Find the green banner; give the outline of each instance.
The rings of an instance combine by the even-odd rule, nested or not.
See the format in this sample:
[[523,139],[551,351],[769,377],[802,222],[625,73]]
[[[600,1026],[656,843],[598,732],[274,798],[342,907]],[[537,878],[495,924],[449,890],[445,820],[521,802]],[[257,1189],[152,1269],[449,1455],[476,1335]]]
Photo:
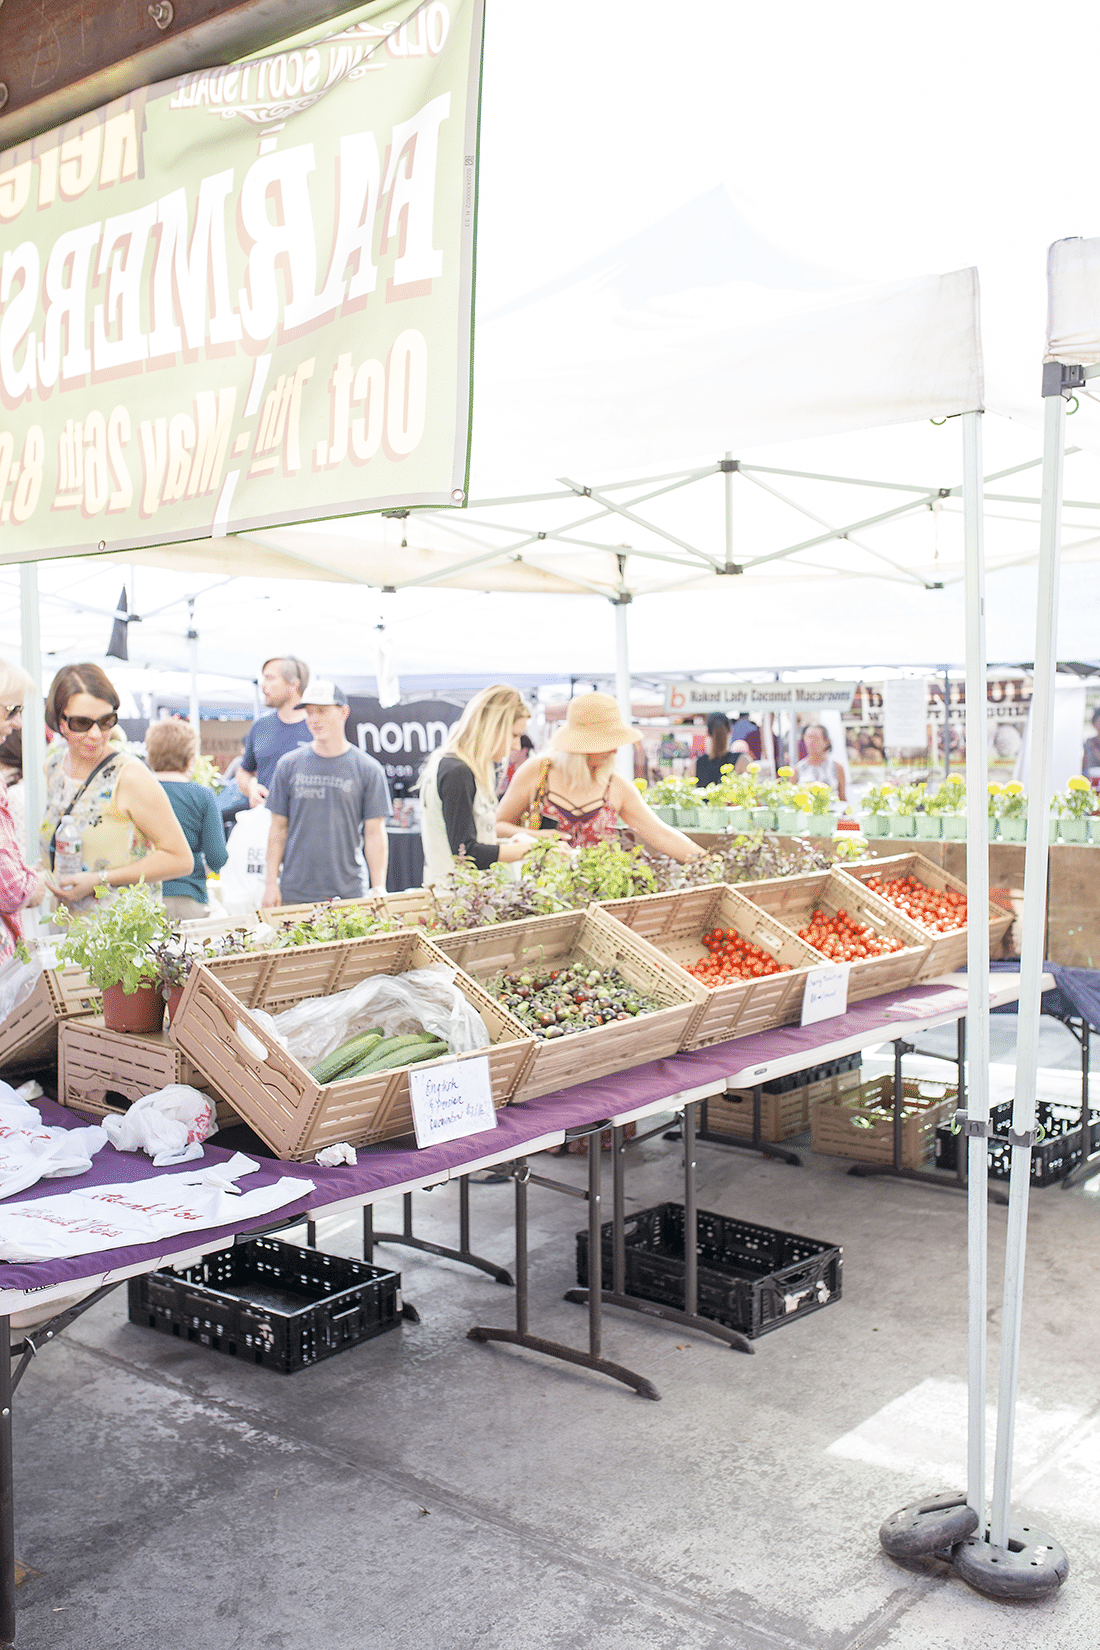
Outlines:
[[0,562],[137,548],[390,507],[462,504],[467,480],[478,124],[483,0],[379,0],[260,57],[142,89],[0,157]]

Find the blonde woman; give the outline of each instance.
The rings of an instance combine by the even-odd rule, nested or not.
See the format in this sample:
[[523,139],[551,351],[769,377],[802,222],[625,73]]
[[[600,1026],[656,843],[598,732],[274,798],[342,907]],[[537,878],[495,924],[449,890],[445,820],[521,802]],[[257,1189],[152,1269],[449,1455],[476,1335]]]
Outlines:
[[429,885],[444,880],[453,868],[455,856],[463,853],[481,870],[495,863],[515,863],[527,853],[535,839],[513,828],[499,841],[496,823],[495,765],[505,760],[525,729],[530,714],[518,690],[500,684],[481,690],[468,704],[444,745],[427,762],[420,783],[422,810],[421,832],[425,862],[424,883]]
[[660,822],[633,785],[615,771],[615,754],[620,746],[641,741],[642,735],[623,722],[616,699],[605,693],[592,693],[570,700],[565,723],[552,737],[549,756],[530,758],[516,773],[496,813],[502,828],[513,828],[536,812],[542,826],[557,830],[571,847],[588,847],[614,837],[620,819],[649,848],[683,862],[701,855],[704,850],[682,833]]
[[[42,873],[26,865],[19,836],[8,806],[6,785],[0,783],[0,963],[10,958],[22,939],[21,910],[41,904],[46,892],[46,884]],[[0,659],[0,740],[21,726],[22,709],[25,697],[32,687],[31,678],[20,667]]]

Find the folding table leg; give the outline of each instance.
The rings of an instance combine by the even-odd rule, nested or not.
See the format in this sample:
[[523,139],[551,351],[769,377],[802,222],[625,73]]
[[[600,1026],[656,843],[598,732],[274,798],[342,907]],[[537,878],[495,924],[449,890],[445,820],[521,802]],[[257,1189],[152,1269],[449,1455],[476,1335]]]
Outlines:
[[16,1637],[14,1515],[14,1496],[12,1442],[12,1389],[10,1338],[10,1317],[3,1314],[0,1318],[0,1437],[0,1650],[12,1650]]
[[469,1177],[463,1174],[459,1181],[459,1248],[455,1249],[415,1237],[413,1230],[413,1193],[405,1193],[403,1205],[404,1212],[402,1232],[375,1232],[372,1239],[373,1243],[394,1243],[453,1260],[480,1270],[509,1287],[513,1282],[511,1274],[504,1268],[473,1253],[470,1247]]
[[[625,1130],[616,1127],[612,1133],[612,1152],[615,1171],[613,1182],[612,1241],[613,1274],[612,1290],[602,1294],[602,1303],[662,1320],[723,1341],[733,1349],[753,1354],[755,1350],[751,1342],[740,1332],[698,1314],[698,1275],[696,1161],[695,1154],[697,1101],[683,1107],[685,1273],[683,1310],[627,1292],[625,1260],[625,1206],[623,1162],[625,1155]],[[591,1291],[600,1287],[592,1266],[592,1245],[590,1237],[589,1250],[590,1289],[572,1288],[566,1292],[565,1300],[578,1304],[591,1303]]]
[[600,1209],[600,1155],[599,1130],[589,1136],[589,1263],[592,1292],[589,1302],[589,1351],[585,1351],[529,1334],[528,1308],[527,1191],[530,1172],[525,1158],[517,1159],[511,1169],[515,1181],[516,1275],[516,1328],[512,1330],[478,1326],[468,1330],[468,1338],[480,1342],[497,1341],[520,1346],[606,1375],[631,1387],[641,1396],[656,1400],[661,1395],[650,1381],[621,1365],[604,1359],[601,1355],[602,1255]]
[[1100,1174],[1100,1152],[1091,1152],[1092,1141],[1089,1096],[1090,1052],[1090,1026],[1088,1020],[1083,1018],[1081,1025],[1081,1067],[1082,1083],[1081,1134],[1082,1152],[1081,1161],[1062,1178],[1061,1187],[1066,1189],[1077,1183]]

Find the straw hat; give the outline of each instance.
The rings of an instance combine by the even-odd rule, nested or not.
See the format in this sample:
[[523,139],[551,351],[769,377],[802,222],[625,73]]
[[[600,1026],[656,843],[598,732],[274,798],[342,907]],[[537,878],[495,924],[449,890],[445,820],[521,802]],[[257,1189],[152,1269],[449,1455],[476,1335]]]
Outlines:
[[550,750],[581,754],[589,754],[614,750],[626,744],[640,742],[643,737],[641,732],[628,726],[622,719],[616,699],[609,694],[594,692],[570,700],[565,723],[553,736],[550,742]]

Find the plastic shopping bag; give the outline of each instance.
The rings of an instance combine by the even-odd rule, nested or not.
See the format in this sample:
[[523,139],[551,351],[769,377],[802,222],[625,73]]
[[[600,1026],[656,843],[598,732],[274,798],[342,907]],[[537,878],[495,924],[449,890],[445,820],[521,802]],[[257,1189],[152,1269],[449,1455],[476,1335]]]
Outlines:
[[381,1025],[387,1037],[426,1030],[445,1040],[452,1055],[489,1047],[490,1039],[485,1023],[454,983],[457,969],[436,965],[394,976],[376,974],[347,990],[325,998],[309,998],[273,1017],[274,1027],[290,1053],[304,1065],[313,1065],[356,1033],[372,1025]]
[[260,806],[238,813],[237,823],[229,838],[227,846],[228,861],[219,873],[218,898],[228,914],[236,915],[258,911],[262,902],[266,879],[267,844],[272,815],[266,807]]

